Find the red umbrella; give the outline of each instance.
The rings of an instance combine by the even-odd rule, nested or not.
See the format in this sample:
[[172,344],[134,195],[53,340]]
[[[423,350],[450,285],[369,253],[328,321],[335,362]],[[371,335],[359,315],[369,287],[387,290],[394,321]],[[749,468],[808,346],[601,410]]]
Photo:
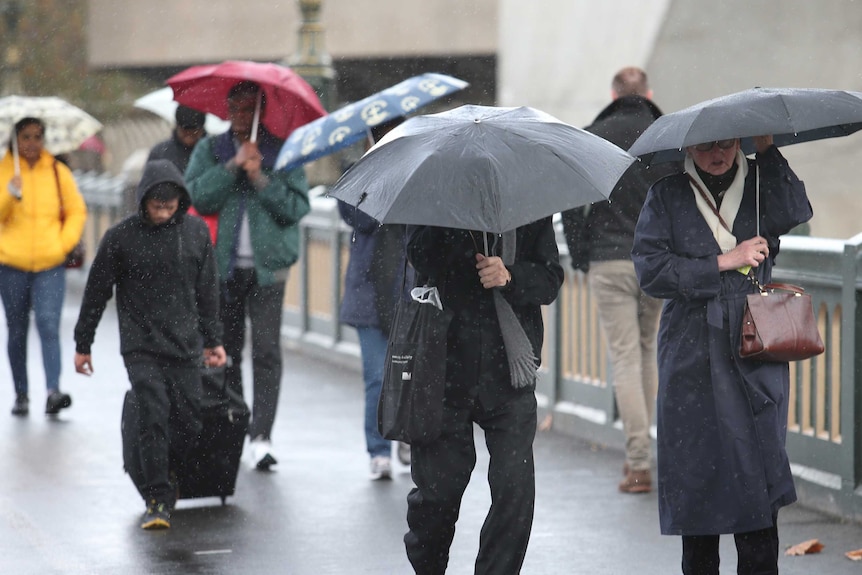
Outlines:
[[166,83],[173,89],[175,102],[228,120],[227,95],[232,87],[241,81],[253,81],[262,87],[266,102],[260,120],[271,133],[283,140],[296,128],[325,115],[325,111],[314,90],[307,82],[289,68],[271,63],[259,63],[248,61],[226,61],[220,64],[193,66],[169,78]]

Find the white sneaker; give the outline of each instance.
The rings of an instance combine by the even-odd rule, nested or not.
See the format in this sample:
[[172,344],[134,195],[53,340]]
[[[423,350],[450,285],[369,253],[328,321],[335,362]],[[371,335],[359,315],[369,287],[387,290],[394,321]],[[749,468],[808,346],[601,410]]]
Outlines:
[[403,442],[397,442],[397,456],[400,463],[406,466],[411,466],[411,445]]
[[371,459],[370,468],[370,474],[369,476],[371,480],[391,479],[392,474],[391,471],[391,461],[389,457],[381,456],[376,456]]
[[257,470],[269,470],[269,468],[277,463],[271,452],[272,448],[271,441],[266,439],[262,436],[258,436],[250,442],[252,460]]

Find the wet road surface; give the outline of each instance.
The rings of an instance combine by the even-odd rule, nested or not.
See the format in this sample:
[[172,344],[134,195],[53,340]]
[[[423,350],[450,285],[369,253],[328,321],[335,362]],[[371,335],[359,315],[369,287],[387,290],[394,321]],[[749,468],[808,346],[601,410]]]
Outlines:
[[[45,396],[38,339],[32,327],[30,338],[31,415],[23,419],[9,416],[13,394],[5,353],[0,361],[0,574],[29,575],[237,574],[336,575],[393,575],[413,573],[403,551],[407,492],[412,486],[408,469],[395,464],[393,481],[369,482],[362,427],[362,384],[358,371],[286,351],[282,393],[273,439],[278,464],[270,473],[252,470],[246,450],[234,494],[223,507],[219,499],[180,500],[169,531],[145,532],[139,526],[144,505],[122,467],[120,417],[123,395],[129,385],[118,351],[117,324],[112,300],[98,331],[93,351],[95,373],[90,379],[72,372],[72,331],[77,315],[80,291],[72,277],[63,317],[63,389],[73,395],[73,406],[54,419],[42,414]],[[589,574],[594,575],[670,575],[679,572],[680,538],[659,535],[656,495],[621,495],[616,490],[622,466],[622,453],[552,432],[540,432],[536,439],[537,507],[531,542],[522,573],[529,575]],[[843,522],[795,505],[783,510],[779,518],[782,548],[815,537],[827,546],[819,555],[780,558],[782,575],[861,573],[862,565],[844,558],[844,552],[862,547],[862,526]],[[486,483],[487,459],[477,433],[479,461],[464,499],[447,574],[472,574],[480,528],[490,500]],[[731,537],[722,538],[723,573],[735,573],[735,553]]]

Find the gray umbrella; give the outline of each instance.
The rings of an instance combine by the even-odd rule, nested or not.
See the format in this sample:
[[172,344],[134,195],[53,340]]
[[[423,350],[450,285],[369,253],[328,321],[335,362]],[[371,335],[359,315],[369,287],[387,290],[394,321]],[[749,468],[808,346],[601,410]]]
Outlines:
[[862,129],[862,92],[816,89],[784,88],[755,88],[709,100],[659,118],[636,140],[629,150],[632,155],[639,156],[649,163],[679,160],[685,156],[684,147],[723,139],[742,138],[742,150],[747,154],[755,151],[750,137],[764,135],[773,135],[775,144],[780,146],[826,138],[848,135]]
[[619,178],[635,159],[606,140],[567,124],[543,112],[528,107],[508,108],[466,105],[443,113],[413,117],[384,137],[341,177],[328,194],[359,208],[382,223],[418,224],[502,233],[561,211],[608,198]]

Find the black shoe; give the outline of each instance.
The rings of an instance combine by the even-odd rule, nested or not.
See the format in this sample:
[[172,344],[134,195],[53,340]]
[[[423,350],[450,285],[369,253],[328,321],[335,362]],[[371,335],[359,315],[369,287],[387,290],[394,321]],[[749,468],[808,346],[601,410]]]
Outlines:
[[71,405],[72,401],[70,395],[63,393],[58,390],[54,390],[48,397],[46,403],[46,407],[45,414],[55,414],[59,413],[60,409],[67,408]]
[[12,415],[21,416],[28,415],[29,411],[29,399],[27,393],[17,394],[15,402],[13,407],[11,411]]
[[170,513],[169,506],[165,503],[157,503],[155,500],[151,500],[147,507],[143,521],[141,525],[142,529],[148,530],[169,529],[171,525],[170,522]]

